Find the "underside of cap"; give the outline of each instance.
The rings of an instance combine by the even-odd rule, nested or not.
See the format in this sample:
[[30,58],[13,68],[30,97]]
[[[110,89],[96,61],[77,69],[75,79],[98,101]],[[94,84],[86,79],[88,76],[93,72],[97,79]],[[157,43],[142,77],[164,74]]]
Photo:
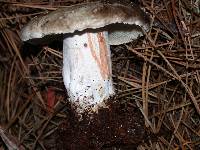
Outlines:
[[107,4],[99,2],[95,2],[91,3],[87,3],[76,5],[70,6],[65,8],[59,9],[44,16],[37,17],[32,20],[22,29],[21,34],[21,40],[25,41],[37,38],[42,38],[47,35],[58,34],[73,33],[76,31],[82,31],[86,29],[96,29],[104,27],[111,24],[120,23],[132,25],[136,25],[141,27],[145,30],[148,30],[149,26],[149,20],[145,13],[138,7],[134,6],[135,7],[130,7],[122,5],[117,3],[113,4]]
[[113,25],[108,27],[108,41],[109,45],[118,45],[128,43],[134,40],[138,39],[138,37],[143,36],[143,32],[141,28],[139,26],[133,25],[116,24]]

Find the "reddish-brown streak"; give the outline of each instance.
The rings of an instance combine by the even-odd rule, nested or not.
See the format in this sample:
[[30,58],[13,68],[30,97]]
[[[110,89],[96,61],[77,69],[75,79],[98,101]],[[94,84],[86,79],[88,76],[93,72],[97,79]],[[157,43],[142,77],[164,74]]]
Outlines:
[[106,44],[105,39],[102,32],[100,33],[98,33],[97,36],[99,44],[100,51],[100,55],[101,65],[103,72],[106,78],[108,78],[109,74],[110,74],[109,70],[108,59],[108,50]]
[[[104,39],[102,35],[101,37],[103,38],[99,38],[99,37],[97,38],[102,40],[99,40],[100,44],[99,42],[100,54],[100,61],[96,55],[94,47],[92,41],[90,33],[87,33],[88,37],[89,48],[90,48],[92,56],[95,60],[97,63],[98,67],[99,67],[102,78],[105,79],[107,78],[109,74],[109,70],[107,66],[106,67],[107,63],[107,57],[105,58],[104,59],[105,55],[105,54],[107,50],[105,43],[105,39]],[[102,52],[103,49],[103,54],[101,54]]]

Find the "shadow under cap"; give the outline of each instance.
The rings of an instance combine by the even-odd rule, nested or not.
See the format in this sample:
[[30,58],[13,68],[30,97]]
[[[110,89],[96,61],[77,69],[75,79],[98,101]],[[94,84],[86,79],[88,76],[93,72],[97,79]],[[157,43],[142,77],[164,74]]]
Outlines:
[[111,45],[118,45],[128,43],[134,40],[143,35],[142,29],[138,26],[134,25],[122,24],[116,23],[118,24],[111,24],[102,28],[94,29],[86,29],[82,31],[76,31],[73,33],[59,34],[55,34],[47,35],[42,38],[36,38],[28,40],[27,42],[32,44],[35,45],[46,45],[56,40],[57,41],[63,41],[65,38],[74,36],[75,35],[81,35],[85,33],[95,33],[99,32],[108,31],[108,44]]

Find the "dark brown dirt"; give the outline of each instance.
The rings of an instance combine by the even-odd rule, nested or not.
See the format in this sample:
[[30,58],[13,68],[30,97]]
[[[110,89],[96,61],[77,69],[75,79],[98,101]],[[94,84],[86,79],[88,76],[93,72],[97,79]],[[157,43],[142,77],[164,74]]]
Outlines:
[[93,116],[93,118],[83,117],[83,121],[78,121],[78,119],[71,110],[67,116],[69,117],[60,125],[59,134],[57,140],[57,149],[62,150],[86,150],[90,149],[97,150],[101,149],[106,150],[110,150],[114,148],[118,149],[119,148],[123,150],[135,149],[139,143],[143,141],[145,137],[144,123],[143,118],[137,107],[130,103],[124,103],[122,104],[118,101],[113,100],[109,105],[109,108],[101,108],[98,113]]

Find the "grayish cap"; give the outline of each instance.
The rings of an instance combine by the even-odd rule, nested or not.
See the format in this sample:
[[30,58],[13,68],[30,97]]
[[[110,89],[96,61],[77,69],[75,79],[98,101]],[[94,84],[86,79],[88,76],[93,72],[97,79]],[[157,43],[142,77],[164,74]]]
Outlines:
[[109,44],[116,45],[125,43],[129,42],[133,39],[136,39],[138,36],[143,34],[139,28],[135,28],[135,24],[136,25],[142,28],[147,31],[149,28],[149,19],[145,13],[138,7],[135,6],[131,7],[116,3],[112,4],[107,4],[99,2],[95,2],[91,3],[87,3],[76,5],[71,6],[54,11],[44,16],[37,17],[32,20],[22,29],[21,34],[21,40],[25,41],[33,39],[42,38],[47,35],[60,34],[73,33],[77,31],[82,31],[88,29],[99,29],[111,24],[121,24],[134,25],[133,28],[123,31],[123,29],[119,30],[114,30],[109,32]]

